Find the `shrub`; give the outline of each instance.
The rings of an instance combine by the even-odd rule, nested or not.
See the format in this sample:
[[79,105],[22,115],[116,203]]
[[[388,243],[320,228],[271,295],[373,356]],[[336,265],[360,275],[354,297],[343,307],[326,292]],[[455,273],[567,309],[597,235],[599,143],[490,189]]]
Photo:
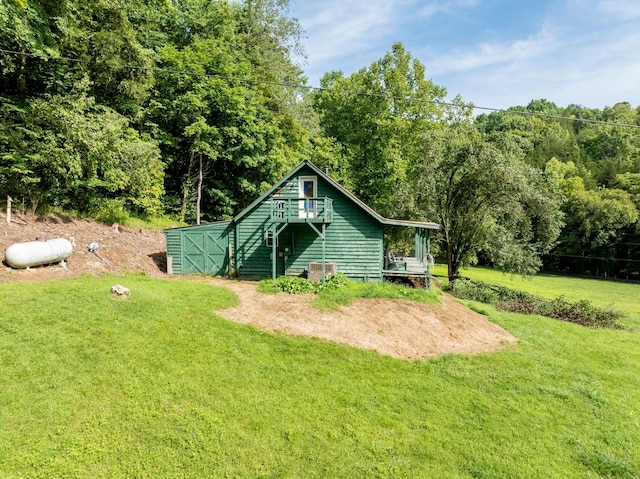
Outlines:
[[342,288],[343,287],[348,286],[352,282],[342,273],[338,273],[331,276],[326,279],[324,284],[320,283],[319,291],[330,291]]
[[312,281],[304,278],[299,277],[281,276],[276,279],[275,284],[272,283],[271,279],[266,279],[261,282],[272,284],[274,288],[268,287],[260,287],[261,291],[266,292],[274,290],[286,292],[292,294],[318,293],[322,291],[331,291],[341,288],[350,284],[350,281],[342,272],[335,275],[327,277],[324,283]]
[[522,291],[514,290],[502,286],[490,285],[480,281],[476,281],[466,278],[459,278],[456,283],[455,295],[460,298],[472,300],[490,304],[501,310],[524,314],[536,314],[595,328],[599,327],[604,328],[619,329],[622,327],[616,322],[624,315],[619,311],[609,308],[604,308],[593,305],[588,301],[568,302],[563,296],[553,299],[544,299]]
[[275,284],[276,288],[288,293],[294,294],[317,293],[317,285],[322,284],[320,283],[313,282],[307,279],[297,277],[281,276],[276,279]]

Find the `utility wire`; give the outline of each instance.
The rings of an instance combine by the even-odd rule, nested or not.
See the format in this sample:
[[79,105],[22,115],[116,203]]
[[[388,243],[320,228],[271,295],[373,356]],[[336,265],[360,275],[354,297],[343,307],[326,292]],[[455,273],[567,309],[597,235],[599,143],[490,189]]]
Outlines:
[[[242,82],[240,83],[260,84],[315,91],[319,91],[350,95],[372,97],[411,102],[427,103],[439,106],[447,106],[451,107],[521,115],[549,119],[563,120],[575,122],[640,129],[640,125],[582,118],[570,117],[525,111],[490,107],[478,106],[472,103],[456,103],[437,100],[430,100],[405,96],[390,95],[382,93],[376,93],[337,89],[284,82],[235,77],[224,75],[203,73],[184,70],[180,70],[116,63],[109,66],[125,69],[182,75]],[[76,58],[15,51],[0,48],[1,53],[47,60],[64,61],[72,63],[97,64],[97,61],[85,60]]]

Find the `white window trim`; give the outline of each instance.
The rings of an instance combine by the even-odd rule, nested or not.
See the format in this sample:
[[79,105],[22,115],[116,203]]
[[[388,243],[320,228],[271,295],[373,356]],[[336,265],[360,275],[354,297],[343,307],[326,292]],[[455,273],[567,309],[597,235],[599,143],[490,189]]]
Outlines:
[[[273,242],[272,244],[274,233],[274,232],[270,230],[266,230],[265,233],[265,244],[268,248],[272,248]],[[278,237],[276,237],[276,248],[278,245]]]
[[[298,192],[299,198],[304,198],[304,183],[309,181],[313,182],[314,197],[318,197],[317,184],[317,176],[299,176],[298,179]],[[309,218],[315,218],[316,216],[315,212],[311,212],[307,214],[305,210],[305,201],[301,200],[299,203],[299,217],[302,218],[308,217]]]

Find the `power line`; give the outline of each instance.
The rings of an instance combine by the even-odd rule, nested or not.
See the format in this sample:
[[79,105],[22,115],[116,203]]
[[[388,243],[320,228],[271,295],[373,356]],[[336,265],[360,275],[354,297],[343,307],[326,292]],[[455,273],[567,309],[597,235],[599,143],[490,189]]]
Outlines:
[[[478,106],[473,103],[455,103],[437,100],[429,100],[404,96],[389,95],[382,93],[376,93],[346,90],[339,90],[331,88],[256,79],[233,77],[225,75],[204,73],[189,71],[116,63],[109,66],[125,69],[137,70],[218,79],[245,83],[260,84],[315,91],[329,92],[348,95],[364,96],[411,102],[429,103],[439,106],[445,106],[519,115],[550,119],[562,120],[602,125],[640,129],[640,125],[582,118],[570,117],[517,110]],[[15,51],[0,48],[0,53],[36,58],[47,60],[64,61],[72,63],[95,64],[98,62],[76,58]]]

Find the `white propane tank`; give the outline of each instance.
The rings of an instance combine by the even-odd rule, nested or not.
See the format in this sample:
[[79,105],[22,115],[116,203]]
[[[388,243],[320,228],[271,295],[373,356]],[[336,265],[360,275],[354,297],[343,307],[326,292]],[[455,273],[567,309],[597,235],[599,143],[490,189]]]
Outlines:
[[16,243],[8,247],[5,252],[5,259],[7,264],[14,268],[25,268],[40,265],[60,262],[67,259],[72,254],[73,248],[72,244],[67,240],[63,238],[57,238],[45,241],[36,241],[20,243]]

